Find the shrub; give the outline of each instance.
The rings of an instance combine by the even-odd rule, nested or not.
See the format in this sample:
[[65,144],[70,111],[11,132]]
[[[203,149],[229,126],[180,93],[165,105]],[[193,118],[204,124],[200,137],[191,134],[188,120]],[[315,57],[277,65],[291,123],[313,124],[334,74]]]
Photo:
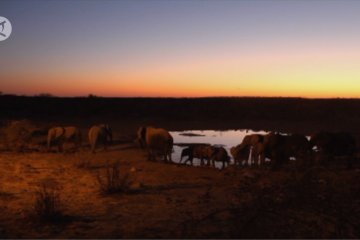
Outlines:
[[63,215],[60,206],[60,195],[59,191],[53,188],[50,188],[43,184],[35,191],[35,197],[34,208],[36,216],[37,216],[41,219],[46,220],[51,220],[55,221],[60,219]]
[[130,179],[129,172],[122,176],[121,177],[119,163],[117,162],[111,166],[107,163],[105,174],[105,176],[100,176],[100,173],[98,173],[97,178],[100,187],[100,191],[105,194],[119,193],[124,192],[128,192],[130,188],[130,186],[132,182]]

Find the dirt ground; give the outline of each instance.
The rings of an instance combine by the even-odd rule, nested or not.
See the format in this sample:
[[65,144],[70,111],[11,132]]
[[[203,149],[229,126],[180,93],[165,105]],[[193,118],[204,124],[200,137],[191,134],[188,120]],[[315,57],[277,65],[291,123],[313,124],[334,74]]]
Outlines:
[[[134,131],[139,123],[131,122],[127,124],[122,123],[114,124],[115,144],[105,151],[101,149],[95,154],[91,154],[88,146],[84,145],[79,151],[62,153],[39,151],[20,152],[6,151],[0,153],[0,237],[5,238],[360,238],[360,187],[358,183],[360,176],[359,164],[349,171],[342,163],[325,166],[314,166],[303,169],[294,164],[290,164],[277,171],[271,171],[268,167],[260,168],[243,168],[229,167],[223,170],[204,167],[194,167],[147,160],[146,153],[133,143]],[[36,215],[35,208],[36,193],[44,183],[49,189],[55,189],[59,195],[61,217],[59,221],[45,220]],[[98,177],[106,177],[106,167],[118,162],[121,176],[129,175],[128,191],[110,194],[101,193]],[[188,129],[191,124],[185,125],[163,122],[168,129]],[[87,124],[82,130],[86,132]],[[267,128],[273,128],[270,123]]]

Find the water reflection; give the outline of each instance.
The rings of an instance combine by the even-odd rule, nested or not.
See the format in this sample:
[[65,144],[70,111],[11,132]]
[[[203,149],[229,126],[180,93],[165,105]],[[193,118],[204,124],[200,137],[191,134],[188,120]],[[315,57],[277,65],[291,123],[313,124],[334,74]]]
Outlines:
[[[176,131],[170,132],[174,139],[174,153],[172,154],[172,158],[174,162],[179,163],[182,149],[186,147],[186,144],[196,143],[200,143],[209,144],[217,146],[221,146],[225,148],[231,158],[230,164],[233,164],[234,161],[230,153],[230,148],[239,144],[240,144],[245,136],[251,134],[266,134],[269,132],[263,131],[255,131],[247,129],[240,130],[229,130],[225,131],[205,130]],[[194,165],[199,167],[200,163],[200,159],[194,158]],[[216,163],[216,167],[219,168],[221,167],[222,163]],[[185,159],[182,160],[185,161]]]

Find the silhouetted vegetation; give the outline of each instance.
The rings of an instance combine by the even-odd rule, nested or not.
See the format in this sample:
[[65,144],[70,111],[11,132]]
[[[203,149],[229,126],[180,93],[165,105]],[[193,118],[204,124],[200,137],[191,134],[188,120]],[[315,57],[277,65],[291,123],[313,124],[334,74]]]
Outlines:
[[101,192],[104,194],[123,193],[128,191],[132,182],[130,179],[130,175],[127,173],[123,175],[120,174],[120,170],[119,163],[117,162],[111,165],[107,164],[105,171],[105,176],[101,176],[100,173],[97,175],[97,179],[100,187]]
[[63,217],[63,216],[60,203],[60,194],[58,190],[51,188],[50,188],[44,184],[42,184],[36,191],[35,193],[35,197],[34,208],[36,216],[40,218],[40,220],[51,221],[57,221]]
[[345,130],[350,126],[360,133],[360,99],[313,99],[291,98],[249,98],[245,97],[203,98],[119,98],[85,97],[72,98],[32,97],[4,95],[0,97],[0,106],[2,110],[1,120],[26,118],[36,120],[56,121],[60,120],[89,119],[93,122],[108,119],[115,121],[138,120],[151,120],[155,122],[162,120],[168,122],[201,122],[200,127],[216,125],[226,122],[227,128],[233,128],[241,124],[245,127],[255,127],[255,120],[259,125],[265,122],[280,127],[285,124],[299,125],[311,123],[312,128],[320,130],[330,129],[339,130]]

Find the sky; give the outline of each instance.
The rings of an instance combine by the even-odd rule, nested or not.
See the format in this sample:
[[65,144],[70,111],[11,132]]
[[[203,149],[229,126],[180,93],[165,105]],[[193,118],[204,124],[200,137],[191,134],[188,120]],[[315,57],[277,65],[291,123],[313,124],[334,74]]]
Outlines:
[[90,94],[109,97],[195,97],[218,96],[270,96],[318,98],[360,98],[360,1],[354,0],[159,0],[41,0],[0,0],[0,15],[10,20],[12,25],[12,34],[6,41],[0,41],[0,91],[4,93],[31,95],[46,93],[58,96],[86,96]]

